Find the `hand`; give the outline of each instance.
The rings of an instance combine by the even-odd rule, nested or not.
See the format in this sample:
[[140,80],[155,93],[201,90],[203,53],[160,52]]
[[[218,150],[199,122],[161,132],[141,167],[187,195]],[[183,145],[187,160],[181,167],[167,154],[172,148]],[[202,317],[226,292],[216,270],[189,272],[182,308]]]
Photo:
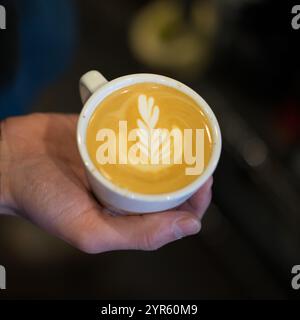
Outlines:
[[114,216],[94,199],[86,179],[82,162],[77,149],[76,140],[76,133],[77,115],[41,114],[34,114],[29,116],[10,118],[2,122],[1,165],[2,180],[1,205],[6,208],[38,225],[47,231],[61,238],[85,252],[96,253],[114,250],[127,249],[153,250],[179,238],[199,232],[200,228],[200,221],[211,200],[211,194],[212,178],[188,201],[179,208],[171,211],[146,215]]

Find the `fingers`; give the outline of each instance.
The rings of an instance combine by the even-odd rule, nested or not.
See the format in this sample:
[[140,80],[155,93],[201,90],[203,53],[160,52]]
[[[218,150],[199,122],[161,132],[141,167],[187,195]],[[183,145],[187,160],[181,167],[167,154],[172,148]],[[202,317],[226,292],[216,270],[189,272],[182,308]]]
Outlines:
[[93,207],[79,215],[72,225],[72,235],[69,242],[70,242],[81,250],[88,253],[98,253],[107,251],[118,250],[136,249],[143,250],[154,250],[159,248],[166,244],[186,236],[194,234],[199,232],[201,227],[200,221],[211,201],[211,188],[214,180],[211,178],[198,191],[190,200],[180,207],[178,211],[174,211],[155,213],[143,215],[121,216],[113,216],[105,209],[100,208],[95,202]]
[[161,213],[156,213],[139,216],[111,216],[104,212],[100,212],[98,208],[92,208],[89,212],[85,212],[77,222],[77,227],[73,230],[77,229],[70,242],[83,251],[89,253],[98,253],[107,251],[132,249],[143,250],[155,250],[166,244],[186,236],[194,234],[199,232],[201,227],[199,220],[191,213],[182,211],[172,211]]
[[[106,213],[87,191],[77,177],[72,174],[72,170],[62,162],[43,162],[43,164],[37,164],[29,170],[23,170],[14,178],[19,178],[13,193],[17,202],[27,218],[43,228],[85,252],[92,253],[97,253],[114,250],[134,249],[153,250],[182,237],[196,233],[200,230],[200,223],[193,213],[182,211],[174,211],[150,214],[141,216],[113,216]],[[35,175],[29,173],[35,170]]]
[[184,210],[191,212],[201,219],[209,206],[212,198],[212,193],[211,189],[213,184],[213,177],[210,177],[208,181],[189,199],[186,203],[179,208],[179,209]]

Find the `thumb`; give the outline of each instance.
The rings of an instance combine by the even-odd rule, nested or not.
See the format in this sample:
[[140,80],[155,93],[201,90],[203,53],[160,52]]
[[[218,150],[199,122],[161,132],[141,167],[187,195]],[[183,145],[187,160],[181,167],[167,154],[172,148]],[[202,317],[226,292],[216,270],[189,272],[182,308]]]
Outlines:
[[88,253],[98,253],[107,251],[132,249],[141,250],[155,250],[168,243],[199,232],[201,227],[200,221],[193,214],[183,211],[172,211],[142,215],[128,216],[111,216],[105,209],[99,212],[97,209],[93,209],[82,216],[83,221],[77,221],[79,230],[72,242],[81,250]]

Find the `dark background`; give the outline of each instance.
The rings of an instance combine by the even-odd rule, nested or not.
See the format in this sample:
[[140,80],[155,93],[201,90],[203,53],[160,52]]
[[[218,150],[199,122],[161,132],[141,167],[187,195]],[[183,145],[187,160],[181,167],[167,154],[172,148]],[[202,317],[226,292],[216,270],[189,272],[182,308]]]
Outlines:
[[[145,10],[150,10],[155,1],[127,0],[44,1],[28,0],[25,5],[18,1],[0,1],[7,9],[7,30],[0,32],[0,114],[3,118],[10,115],[34,112],[80,112],[82,107],[78,92],[78,81],[81,75],[91,69],[98,69],[109,79],[132,73],[150,72],[168,75],[188,84],[207,100],[219,120],[223,137],[223,152],[215,176],[213,201],[203,221],[203,228],[200,234],[171,244],[155,252],[113,252],[92,256],[81,253],[20,219],[8,217],[0,217],[0,262],[7,270],[7,291],[0,291],[0,298],[183,298],[187,299],[220,298],[264,299],[269,298],[296,298],[300,295],[291,288],[291,266],[300,263],[300,205],[299,192],[300,164],[299,131],[300,126],[299,51],[300,30],[293,30],[291,26],[293,4],[287,1],[175,1],[171,1],[172,6],[182,5],[183,19],[178,23],[168,25],[158,37],[164,47],[176,40],[176,36],[195,29],[192,18],[196,2],[200,4],[201,26],[196,30],[198,47],[205,53],[197,58],[194,65],[184,67],[160,65],[138,54],[129,40],[133,22]],[[185,51],[194,50],[184,46],[177,52],[170,50],[170,55],[180,60]],[[145,34],[145,44],[149,40]],[[162,54],[169,55],[167,49]]]

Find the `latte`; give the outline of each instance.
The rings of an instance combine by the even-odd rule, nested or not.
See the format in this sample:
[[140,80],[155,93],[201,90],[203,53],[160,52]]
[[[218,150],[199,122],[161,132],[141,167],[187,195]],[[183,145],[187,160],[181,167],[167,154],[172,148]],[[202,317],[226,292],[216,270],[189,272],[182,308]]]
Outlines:
[[192,98],[178,90],[164,85],[153,83],[139,83],[117,90],[103,100],[96,109],[89,122],[86,134],[86,144],[89,155],[94,165],[104,177],[116,185],[129,191],[145,194],[161,194],[176,191],[187,186],[198,178],[206,168],[210,159],[213,145],[210,122],[203,110]]

